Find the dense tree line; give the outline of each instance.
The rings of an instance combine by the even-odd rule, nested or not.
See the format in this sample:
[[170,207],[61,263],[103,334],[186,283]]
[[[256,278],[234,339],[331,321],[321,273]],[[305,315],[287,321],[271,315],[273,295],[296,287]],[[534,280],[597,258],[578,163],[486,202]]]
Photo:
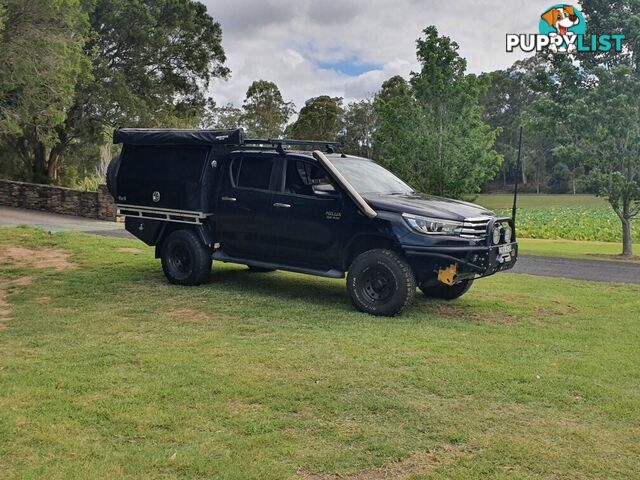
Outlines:
[[[284,98],[276,83],[259,78],[248,87],[243,105],[216,105],[207,95],[210,80],[227,76],[221,29],[202,4],[192,0],[29,0],[0,0],[0,175],[30,181],[70,184],[86,176],[94,176],[111,156],[110,133],[115,126],[235,128],[241,125],[252,138],[271,138],[285,135],[303,139],[339,140],[346,152],[373,158],[426,192],[461,198],[484,190],[510,189],[517,175],[524,189],[535,192],[594,192],[606,197],[622,221],[625,254],[631,254],[631,220],[640,214],[640,74],[637,60],[640,49],[640,6],[620,0],[595,0],[582,5],[592,34],[622,33],[626,36],[624,52],[535,55],[506,69],[476,76],[468,73],[466,61],[458,54],[458,45],[431,26],[415,42],[420,68],[407,79],[397,76],[386,80],[370,98],[345,104],[344,99],[323,95],[308,99],[299,109]],[[516,167],[519,127],[525,128],[522,169]]]
[[227,76],[220,26],[207,13],[204,5],[190,0],[156,0],[152,2],[120,0],[4,0],[0,5],[3,27],[0,52],[0,139],[2,143],[2,173],[38,182],[60,182],[63,174],[73,176],[73,158],[97,151],[108,142],[109,131],[117,125],[138,126],[194,126],[205,112],[207,87],[211,78]]

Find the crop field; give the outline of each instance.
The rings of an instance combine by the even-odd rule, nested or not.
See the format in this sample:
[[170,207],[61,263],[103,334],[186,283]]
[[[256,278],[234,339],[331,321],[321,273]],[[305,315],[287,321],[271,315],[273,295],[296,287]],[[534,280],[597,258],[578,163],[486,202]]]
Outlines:
[[[622,232],[620,220],[610,206],[602,199],[594,196],[584,195],[523,195],[519,200],[519,208],[517,216],[518,237],[523,238],[546,239],[559,239],[583,241],[616,242],[622,242]],[[504,215],[511,215],[510,205],[513,198],[507,195],[481,195],[475,202]],[[633,233],[634,242],[640,242],[640,221],[635,221]]]
[[166,283],[152,250],[135,241],[71,233],[50,235],[26,228],[0,229],[0,474],[3,479],[127,478],[353,480],[483,478],[590,478],[627,479],[640,477],[640,322],[640,287],[503,274],[476,282],[468,295],[453,303],[417,298],[414,307],[400,318],[375,318],[352,310],[342,281],[284,273],[255,274],[242,267],[215,264],[209,283],[191,289]]

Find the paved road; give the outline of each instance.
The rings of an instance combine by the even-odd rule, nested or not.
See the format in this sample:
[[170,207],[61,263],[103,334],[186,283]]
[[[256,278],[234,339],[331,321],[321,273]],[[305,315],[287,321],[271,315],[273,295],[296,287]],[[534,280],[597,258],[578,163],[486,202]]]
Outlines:
[[516,265],[512,271],[516,273],[524,273],[534,275],[566,278],[584,280],[640,284],[640,263],[627,263],[620,261],[588,260],[523,255],[519,257]]
[[[640,284],[640,264],[625,263],[617,261],[589,260],[533,256],[520,256],[513,272],[534,275],[598,281]],[[52,214],[43,212],[5,207],[0,206],[0,226],[30,225],[39,227],[51,232],[66,231],[79,231],[101,235],[128,238],[133,238],[125,229],[122,223],[107,222],[65,215]]]

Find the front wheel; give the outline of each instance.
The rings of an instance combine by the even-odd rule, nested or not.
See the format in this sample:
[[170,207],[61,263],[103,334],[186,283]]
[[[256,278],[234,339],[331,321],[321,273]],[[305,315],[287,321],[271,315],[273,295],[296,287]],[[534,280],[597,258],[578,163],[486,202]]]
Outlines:
[[399,314],[412,303],[416,288],[415,278],[412,269],[406,261],[393,251],[382,249],[368,250],[361,254],[354,260],[349,269],[347,279],[347,288],[354,306],[360,311],[379,316],[394,316]]
[[425,296],[429,298],[435,298],[447,300],[455,300],[468,292],[473,283],[473,279],[467,279],[469,280],[464,280],[452,286],[446,285],[441,285],[425,287],[421,285],[419,287]]
[[203,244],[197,235],[193,231],[187,230],[178,230],[171,233],[165,241],[162,250],[161,258],[163,271],[166,277],[171,283],[191,286],[200,284],[204,282],[210,273],[212,264],[211,252],[209,248]]

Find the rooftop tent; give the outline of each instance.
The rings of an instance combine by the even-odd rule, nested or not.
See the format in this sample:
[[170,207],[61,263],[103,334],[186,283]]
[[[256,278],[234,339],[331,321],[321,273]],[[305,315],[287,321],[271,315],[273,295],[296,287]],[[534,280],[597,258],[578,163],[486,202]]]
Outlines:
[[240,145],[244,144],[245,137],[243,129],[227,130],[171,129],[141,129],[123,128],[114,130],[113,139],[113,144],[120,144],[144,146],[165,145],[197,146],[222,145]]

